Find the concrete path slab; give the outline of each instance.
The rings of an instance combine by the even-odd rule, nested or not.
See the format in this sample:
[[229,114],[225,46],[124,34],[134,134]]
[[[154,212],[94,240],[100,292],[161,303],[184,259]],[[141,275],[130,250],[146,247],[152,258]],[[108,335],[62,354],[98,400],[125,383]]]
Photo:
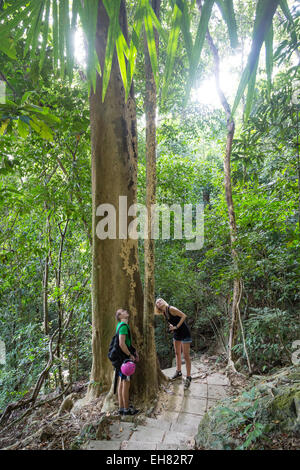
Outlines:
[[125,440],[129,440],[130,436],[132,433],[135,427],[134,423],[122,422],[123,421],[119,422],[114,422],[110,427],[110,435],[112,440],[117,441],[117,440],[121,441]]
[[170,444],[177,445],[179,446],[184,444],[188,441],[188,437],[184,433],[173,431],[169,431],[171,432],[166,433],[164,437],[163,442],[165,444]]
[[169,411],[171,410],[166,410],[163,415],[162,417],[157,417],[158,420],[162,420],[167,421],[171,423],[176,422],[178,418],[179,414],[179,412]]
[[178,426],[189,426],[194,429],[195,428],[197,430],[203,415],[195,415],[188,413],[180,413],[178,420],[174,423],[172,423],[171,428],[173,427],[175,428]]
[[206,410],[206,404],[207,400],[203,398],[198,398],[200,399],[185,397],[182,404],[181,412],[190,413],[191,413],[203,416]]
[[94,440],[90,441],[89,441],[88,445],[84,448],[87,450],[119,450],[121,445],[121,441],[103,440]]
[[162,442],[164,436],[166,432],[167,431],[155,428],[150,428],[146,426],[138,426],[137,430],[133,432],[129,440],[129,442],[135,441],[149,443],[147,442],[153,443]]
[[185,436],[193,437],[196,433],[198,429],[199,423],[201,418],[198,417],[196,422],[185,424],[181,422],[179,423],[172,423],[171,427],[171,431],[184,433],[187,435]]
[[146,418],[144,426],[152,428],[155,428],[167,431],[171,430],[170,429],[172,424],[170,421],[166,421],[162,419],[148,418]]
[[184,394],[184,380],[176,380],[172,385],[173,395],[183,396]]
[[[176,371],[176,367],[172,367],[167,369],[162,370],[163,374],[167,376],[169,378],[170,378],[174,375]],[[178,378],[178,379],[175,380],[182,380]]]
[[156,450],[179,450],[180,448],[180,446],[175,444],[172,444],[158,443],[156,447]]
[[167,410],[174,412],[180,411],[182,407],[182,404],[184,399],[184,395],[173,394],[175,395],[170,395],[168,399]]
[[122,445],[121,451],[122,450],[156,450],[156,443],[145,442],[129,441],[124,441]]
[[184,391],[185,396],[187,397],[187,396],[199,398],[207,398],[208,387],[207,384],[200,383],[192,381],[189,388],[188,389]]
[[224,375],[219,373],[213,373],[215,374],[208,375],[207,378],[207,383],[210,385],[221,385],[226,386],[230,385],[229,379]]
[[216,385],[208,385],[208,398],[218,400],[224,398],[228,393],[228,387],[224,386]]

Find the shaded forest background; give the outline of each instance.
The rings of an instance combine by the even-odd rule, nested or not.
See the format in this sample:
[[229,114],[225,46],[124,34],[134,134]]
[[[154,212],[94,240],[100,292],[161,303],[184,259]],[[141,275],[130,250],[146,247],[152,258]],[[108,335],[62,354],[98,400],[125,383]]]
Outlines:
[[[48,358],[49,335],[59,326],[61,332],[53,366],[45,386],[45,392],[81,379],[88,380],[91,367],[91,308],[90,285],[91,261],[91,189],[90,136],[87,80],[82,66],[78,64],[72,83],[60,77],[53,69],[50,48],[40,73],[38,55],[33,61],[23,57],[24,42],[20,39],[17,45],[17,62],[0,53],[0,79],[6,83],[6,93],[12,105],[23,106],[22,119],[4,121],[1,128],[0,209],[0,335],[6,346],[6,364],[0,366],[0,411],[11,401],[25,396],[35,383]],[[244,326],[246,343],[253,371],[262,374],[291,363],[293,341],[299,339],[299,227],[300,223],[299,154],[299,103],[293,99],[299,72],[293,53],[295,49],[283,19],[278,15],[276,19],[275,37],[278,47],[275,55],[274,78],[271,91],[263,71],[258,76],[251,115],[246,123],[240,108],[232,155],[232,184],[238,231],[237,249],[240,259],[240,275],[243,280],[243,294],[240,308]],[[226,140],[226,118],[221,108],[201,104],[191,100],[187,106],[182,105],[186,84],[187,60],[183,53],[171,81],[166,99],[159,107],[157,134],[157,204],[205,204],[204,247],[197,251],[187,251],[182,240],[156,240],[155,293],[186,313],[192,332],[194,352],[213,351],[223,358],[228,340],[233,273],[224,186],[223,156]],[[138,202],[144,203],[146,186],[144,101],[145,89],[142,63],[138,63],[135,84],[138,118],[139,157],[138,170]],[[170,367],[173,356],[172,342],[163,322],[156,319],[156,345],[161,368]],[[245,45],[249,39],[253,2],[239,2],[237,20]],[[215,12],[213,31],[221,56],[230,61],[230,47],[223,24]],[[198,71],[199,82],[211,75],[212,57],[206,44]],[[36,128],[29,130],[27,113],[35,111],[42,107],[43,120],[36,119]],[[240,336],[235,349],[241,370],[247,365]],[[165,45],[160,42],[160,68],[166,63]],[[143,274],[143,240],[139,241],[141,270]]]

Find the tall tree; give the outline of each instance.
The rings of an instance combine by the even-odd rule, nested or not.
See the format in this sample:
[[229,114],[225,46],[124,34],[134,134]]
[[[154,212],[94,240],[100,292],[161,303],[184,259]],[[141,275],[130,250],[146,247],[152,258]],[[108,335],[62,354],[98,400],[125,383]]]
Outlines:
[[[146,351],[143,347],[143,294],[139,271],[137,239],[128,238],[127,226],[122,226],[120,215],[127,216],[128,208],[137,201],[137,142],[136,113],[133,86],[126,103],[125,92],[121,77],[116,54],[114,53],[110,78],[104,101],[101,101],[103,82],[98,74],[96,91],[91,93],[90,102],[92,158],[93,229],[92,233],[93,239],[92,307],[93,311],[93,362],[89,395],[96,396],[109,385],[111,366],[107,357],[108,346],[115,326],[114,312],[120,307],[128,309],[130,313],[130,321],[134,342],[141,353],[141,362],[137,369],[135,380],[141,397],[146,390],[148,394],[151,387],[156,391],[157,381],[146,381]],[[117,209],[117,238],[100,240],[96,234],[97,216],[97,207],[104,203],[110,203]],[[109,24],[109,18],[102,1],[99,1],[96,47],[101,67],[104,67],[105,55]],[[121,1],[119,21],[125,38],[127,38],[127,24],[125,2]],[[127,205],[119,207],[119,196],[126,197]],[[150,352],[155,356],[153,343]]]

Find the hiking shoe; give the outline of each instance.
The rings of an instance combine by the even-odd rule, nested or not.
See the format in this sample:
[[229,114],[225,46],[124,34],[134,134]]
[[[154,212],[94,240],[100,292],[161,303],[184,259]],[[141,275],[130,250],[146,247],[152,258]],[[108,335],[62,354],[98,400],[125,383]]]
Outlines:
[[171,378],[171,380],[174,380],[178,378],[182,377],[182,373],[181,371],[177,371],[177,369],[175,373]]
[[186,377],[184,385],[184,389],[188,389],[191,383],[192,378],[193,377],[190,376]]
[[139,413],[139,410],[132,407],[127,408],[129,409],[123,411],[123,416],[131,415],[135,415],[135,414]]

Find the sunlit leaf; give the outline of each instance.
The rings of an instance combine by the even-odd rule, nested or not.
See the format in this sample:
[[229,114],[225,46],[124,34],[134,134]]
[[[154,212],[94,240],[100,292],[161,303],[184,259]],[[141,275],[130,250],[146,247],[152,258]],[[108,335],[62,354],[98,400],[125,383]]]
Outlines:
[[17,122],[18,122],[18,131],[21,137],[26,138],[28,135],[30,130],[28,125],[22,118],[22,116],[20,116]]

